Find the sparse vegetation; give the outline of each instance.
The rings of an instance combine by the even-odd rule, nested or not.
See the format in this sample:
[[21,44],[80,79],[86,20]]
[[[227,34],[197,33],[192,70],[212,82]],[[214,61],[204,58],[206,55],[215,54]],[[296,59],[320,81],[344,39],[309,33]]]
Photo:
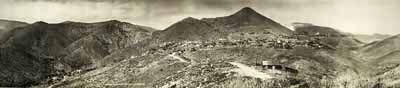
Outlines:
[[[247,7],[232,15],[224,17],[199,19],[189,17],[161,31],[155,31],[150,28],[131,24],[114,20],[105,22],[93,23],[66,22],[58,24],[50,24],[43,22],[39,22],[14,30],[7,42],[0,47],[0,67],[6,69],[0,70],[0,78],[6,80],[0,80],[0,86],[20,86],[74,88],[93,87],[167,88],[296,88],[396,88],[399,84],[399,66],[394,59],[398,55],[399,48],[384,49],[397,44],[397,37],[393,37],[383,42],[371,44],[361,47],[361,43],[355,39],[332,28],[296,23],[302,27],[293,31]],[[394,61],[394,65],[381,66],[380,64],[368,64],[377,61],[363,60],[370,57],[364,56],[365,52],[374,55],[380,55],[380,58],[390,58],[386,62]],[[269,64],[259,64],[264,61]]]

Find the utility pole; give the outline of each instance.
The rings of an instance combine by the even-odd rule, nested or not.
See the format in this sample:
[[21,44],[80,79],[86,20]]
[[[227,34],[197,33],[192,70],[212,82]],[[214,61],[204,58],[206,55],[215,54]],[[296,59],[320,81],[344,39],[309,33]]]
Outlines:
[[256,67],[259,63],[258,58],[256,58]]

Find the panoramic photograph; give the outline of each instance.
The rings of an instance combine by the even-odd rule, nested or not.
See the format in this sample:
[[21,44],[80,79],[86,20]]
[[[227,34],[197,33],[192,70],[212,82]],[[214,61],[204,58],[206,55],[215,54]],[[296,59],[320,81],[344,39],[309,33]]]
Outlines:
[[0,88],[122,88],[400,88],[400,0],[0,0]]

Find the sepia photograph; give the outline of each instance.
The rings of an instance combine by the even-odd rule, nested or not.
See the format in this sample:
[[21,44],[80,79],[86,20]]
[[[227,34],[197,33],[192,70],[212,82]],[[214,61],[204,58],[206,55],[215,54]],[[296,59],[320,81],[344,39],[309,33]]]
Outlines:
[[400,0],[0,0],[0,88],[400,88]]

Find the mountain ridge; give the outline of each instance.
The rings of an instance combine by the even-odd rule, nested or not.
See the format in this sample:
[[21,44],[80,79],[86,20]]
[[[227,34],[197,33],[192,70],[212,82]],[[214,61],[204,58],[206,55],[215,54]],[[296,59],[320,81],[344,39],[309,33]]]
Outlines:
[[[394,51],[395,52],[399,50],[400,50],[400,46],[398,45],[400,42],[400,33],[399,35],[395,35],[391,37],[387,38],[383,40],[372,43],[361,48],[360,51],[365,60],[370,61],[375,61],[381,59],[383,60],[386,59],[382,57],[390,57],[385,55],[395,55]],[[387,58],[389,59],[391,58]]]
[[29,25],[28,23],[24,22],[16,21],[8,20],[4,20],[0,19],[0,43],[1,45],[4,41],[5,43],[5,41],[9,35],[9,31],[10,31],[16,28],[25,26]]

